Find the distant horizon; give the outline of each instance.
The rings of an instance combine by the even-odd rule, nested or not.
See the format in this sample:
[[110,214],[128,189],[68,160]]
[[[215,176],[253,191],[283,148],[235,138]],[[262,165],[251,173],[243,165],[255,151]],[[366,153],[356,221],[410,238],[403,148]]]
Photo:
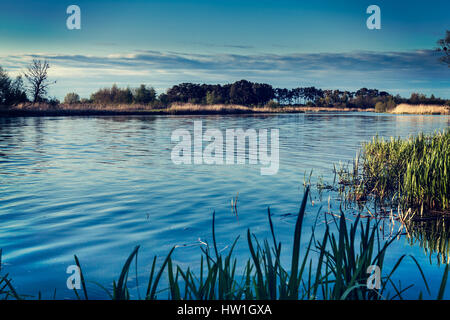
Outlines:
[[224,84],[246,79],[253,82],[268,83],[276,87],[290,88],[314,86],[318,88],[355,91],[364,86],[408,98],[413,91],[450,100],[450,68],[438,60],[440,55],[435,49],[437,40],[443,38],[449,26],[446,13],[450,11],[449,1],[432,0],[423,5],[402,0],[394,3],[384,0],[375,2],[381,9],[381,30],[369,30],[366,25],[368,2],[349,1],[344,4],[323,0],[312,3],[300,3],[288,0],[259,2],[230,0],[226,2],[201,0],[183,1],[117,1],[113,3],[106,1],[75,1],[81,10],[81,30],[68,30],[66,26],[67,7],[73,3],[57,1],[34,2],[18,0],[11,3],[0,3],[0,23],[2,50],[0,54],[0,65],[13,77],[23,72],[32,59],[48,60],[51,65],[48,76],[57,83],[49,89],[49,96],[62,100],[67,92],[75,92],[85,98],[98,89],[110,87],[115,83],[120,87],[136,87],[141,84],[152,86],[160,94],[173,85],[185,82],[213,84]]

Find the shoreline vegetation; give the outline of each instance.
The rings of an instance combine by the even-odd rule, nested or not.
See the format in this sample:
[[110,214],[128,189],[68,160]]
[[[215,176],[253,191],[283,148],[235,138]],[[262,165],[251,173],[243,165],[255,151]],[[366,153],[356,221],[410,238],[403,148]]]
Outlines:
[[[89,98],[83,98],[76,92],[67,93],[63,102],[47,96],[49,88],[53,83],[47,78],[50,66],[47,61],[34,60],[25,73],[14,80],[0,67],[0,116],[60,116],[83,115],[143,115],[172,114],[242,114],[324,112],[366,111],[420,114],[449,114],[450,100],[443,99],[418,93],[412,93],[409,99],[376,89],[362,88],[356,91],[323,89],[314,87],[278,88],[266,83],[259,83],[242,80],[226,84],[213,84],[183,83],[170,87],[163,93],[157,94],[155,88],[142,84],[137,88],[119,87],[115,84],[108,88],[103,88],[91,93]],[[28,85],[24,84],[23,78],[27,79]]]
[[144,105],[133,104],[127,105],[122,104],[114,105],[72,104],[61,104],[56,106],[40,103],[42,104],[22,104],[11,107],[0,107],[0,116],[74,116],[119,115],[205,115],[248,114],[264,114],[287,113],[326,112],[375,112],[374,108],[354,108],[340,107],[336,108],[326,107],[302,106],[282,106],[275,108],[267,106],[260,107],[256,107],[240,105],[227,105],[223,104],[205,105],[193,104],[189,103],[183,104],[173,104],[166,108],[154,108]]
[[450,105],[425,105],[421,104],[417,105],[411,105],[402,103],[394,108],[393,110],[389,111],[389,113],[396,114],[421,114],[442,115],[450,115]]
[[[0,106],[0,116],[85,116],[157,115],[216,115],[239,114],[266,114],[289,113],[317,113],[340,112],[377,112],[375,108],[337,107],[300,106],[292,105],[288,105],[275,107],[267,106],[259,107],[255,106],[233,105],[218,104],[206,105],[186,103],[182,104],[179,103],[173,104],[166,108],[154,108],[146,105],[134,104],[116,104],[106,105],[84,104],[66,104],[52,105],[45,103],[30,104],[32,103],[7,107],[5,106]],[[450,115],[450,106],[442,105],[412,105],[403,103],[391,110],[384,113],[404,115]]]
[[[443,299],[448,278],[449,264],[445,266],[438,292],[431,292],[425,274],[414,256],[401,255],[389,271],[384,264],[386,254],[390,246],[396,238],[397,234],[387,240],[379,233],[382,228],[381,220],[369,220],[363,221],[360,215],[349,223],[343,213],[326,223],[325,231],[320,236],[315,230],[318,221],[313,225],[310,239],[306,248],[301,247],[302,224],[308,199],[309,187],[306,187],[293,232],[293,242],[288,266],[282,263],[282,243],[277,241],[269,208],[267,213],[270,230],[270,238],[260,242],[248,228],[245,240],[248,246],[248,258],[238,262],[233,251],[240,237],[237,237],[226,253],[217,250],[215,231],[215,212],[212,217],[212,244],[205,243],[200,246],[201,252],[198,266],[186,267],[175,265],[172,256],[176,246],[172,248],[162,263],[157,262],[157,256],[153,259],[147,284],[144,288],[140,288],[136,280],[136,287],[130,290],[128,286],[128,276],[134,260],[138,279],[137,257],[140,246],[136,246],[125,262],[118,279],[113,281],[112,290],[90,280],[89,275],[84,274],[79,258],[75,255],[75,262],[80,271],[81,290],[74,289],[74,299],[99,298],[91,296],[87,289],[86,283],[93,283],[103,290],[109,299],[116,300],[144,299],[149,300],[163,299],[176,300],[401,300],[414,283],[405,285],[395,280],[395,272],[405,259],[411,258],[417,268],[417,278],[424,283],[428,295],[439,300]],[[36,296],[22,295],[15,290],[11,277],[7,274],[0,276],[0,299],[43,299],[42,292],[38,292]],[[375,279],[372,274],[374,265],[379,267],[380,279]],[[423,292],[419,291],[416,298],[423,299]],[[167,285],[161,286],[163,276],[167,281]],[[238,274],[238,264],[243,270],[243,274]],[[55,292],[52,299],[56,299]]]
[[362,204],[366,202],[374,202],[381,211],[389,212],[396,211],[398,218],[402,221],[418,220],[433,217],[450,217],[450,200],[449,196],[450,180],[450,130],[446,129],[430,134],[421,134],[407,139],[393,138],[386,140],[377,136],[373,137],[372,141],[363,143],[362,148],[353,161],[351,166],[342,166],[335,170],[339,181],[339,191],[348,200]]

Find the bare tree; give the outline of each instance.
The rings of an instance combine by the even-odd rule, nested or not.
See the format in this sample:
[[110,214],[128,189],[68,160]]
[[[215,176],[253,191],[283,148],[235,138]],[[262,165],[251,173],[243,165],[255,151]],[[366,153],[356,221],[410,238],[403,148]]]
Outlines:
[[448,30],[447,29],[445,38],[438,40],[437,44],[438,44],[439,48],[438,46],[437,51],[444,52],[444,56],[439,59],[448,65],[450,68],[450,31]]
[[32,63],[24,74],[29,83],[29,90],[33,98],[34,103],[42,101],[46,94],[49,86],[51,84],[48,79],[48,70],[50,66],[48,62],[34,59]]

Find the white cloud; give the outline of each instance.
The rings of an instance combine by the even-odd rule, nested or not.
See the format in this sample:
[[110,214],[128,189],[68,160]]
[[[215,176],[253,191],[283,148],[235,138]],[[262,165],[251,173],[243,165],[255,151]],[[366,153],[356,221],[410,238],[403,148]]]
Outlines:
[[134,86],[144,82],[159,88],[165,88],[181,82],[194,82],[217,83],[231,82],[245,78],[252,81],[266,82],[276,86],[288,87],[314,85],[325,88],[336,88],[353,90],[365,86],[387,91],[408,92],[421,90],[438,93],[444,97],[450,97],[450,69],[438,61],[438,53],[428,50],[421,50],[405,52],[375,52],[319,53],[280,55],[271,54],[249,55],[223,54],[197,54],[174,52],[140,51],[102,56],[87,55],[23,54],[0,57],[0,64],[13,75],[19,74],[33,58],[49,60],[51,65],[50,76],[56,78],[57,82],[51,93],[61,98],[68,91],[79,90],[79,94],[86,95],[98,88],[114,84]]

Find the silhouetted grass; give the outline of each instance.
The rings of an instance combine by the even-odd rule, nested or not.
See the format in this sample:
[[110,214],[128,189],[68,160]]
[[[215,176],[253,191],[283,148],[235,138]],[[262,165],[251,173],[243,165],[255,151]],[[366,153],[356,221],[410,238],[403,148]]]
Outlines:
[[[290,255],[290,265],[282,265],[281,249],[283,245],[277,241],[269,209],[268,218],[271,234],[271,240],[260,241],[247,229],[247,243],[250,255],[244,265],[243,275],[236,274],[238,260],[232,253],[240,237],[237,237],[226,255],[222,255],[217,249],[215,233],[215,213],[212,222],[213,247],[201,247],[201,252],[198,276],[190,268],[184,269],[179,266],[174,266],[171,256],[175,248],[170,251],[160,267],[156,267],[157,257],[153,259],[145,296],[140,298],[151,300],[161,298],[158,293],[168,291],[168,299],[203,300],[231,300],[292,299],[296,300],[311,299],[333,300],[338,299],[374,300],[387,299],[402,299],[404,294],[412,285],[402,288],[393,279],[394,274],[407,255],[400,256],[391,270],[385,272],[384,259],[388,249],[395,237],[388,241],[383,241],[379,234],[379,223],[368,219],[364,223],[358,215],[354,222],[349,223],[342,211],[339,219],[333,218],[337,231],[331,231],[328,222],[320,240],[316,238],[315,223],[308,244],[302,251],[301,244],[302,225],[309,191],[309,186],[304,195],[293,232],[292,251]],[[112,291],[98,284],[107,294],[111,300],[130,300],[130,293],[127,286],[129,270],[134,259],[137,263],[138,245],[127,259],[117,281],[113,281]],[[21,299],[14,289],[9,278],[6,274],[0,278],[0,296],[6,299],[10,298]],[[370,289],[367,285],[370,275],[367,270],[371,266],[378,266],[381,272],[380,289]],[[84,299],[88,299],[85,276],[77,256],[74,260],[81,271],[81,280]],[[448,274],[447,264],[437,298],[443,298]],[[415,263],[428,292],[430,291],[425,276],[416,260],[411,257]],[[160,281],[165,274],[168,280],[168,288],[161,288]],[[81,300],[80,294],[74,289],[76,297]]]
[[11,283],[11,279],[9,278],[9,274],[1,275],[2,267],[2,249],[0,249],[0,296],[1,298],[6,300],[11,297],[21,301],[21,297],[19,296],[14,288]]

